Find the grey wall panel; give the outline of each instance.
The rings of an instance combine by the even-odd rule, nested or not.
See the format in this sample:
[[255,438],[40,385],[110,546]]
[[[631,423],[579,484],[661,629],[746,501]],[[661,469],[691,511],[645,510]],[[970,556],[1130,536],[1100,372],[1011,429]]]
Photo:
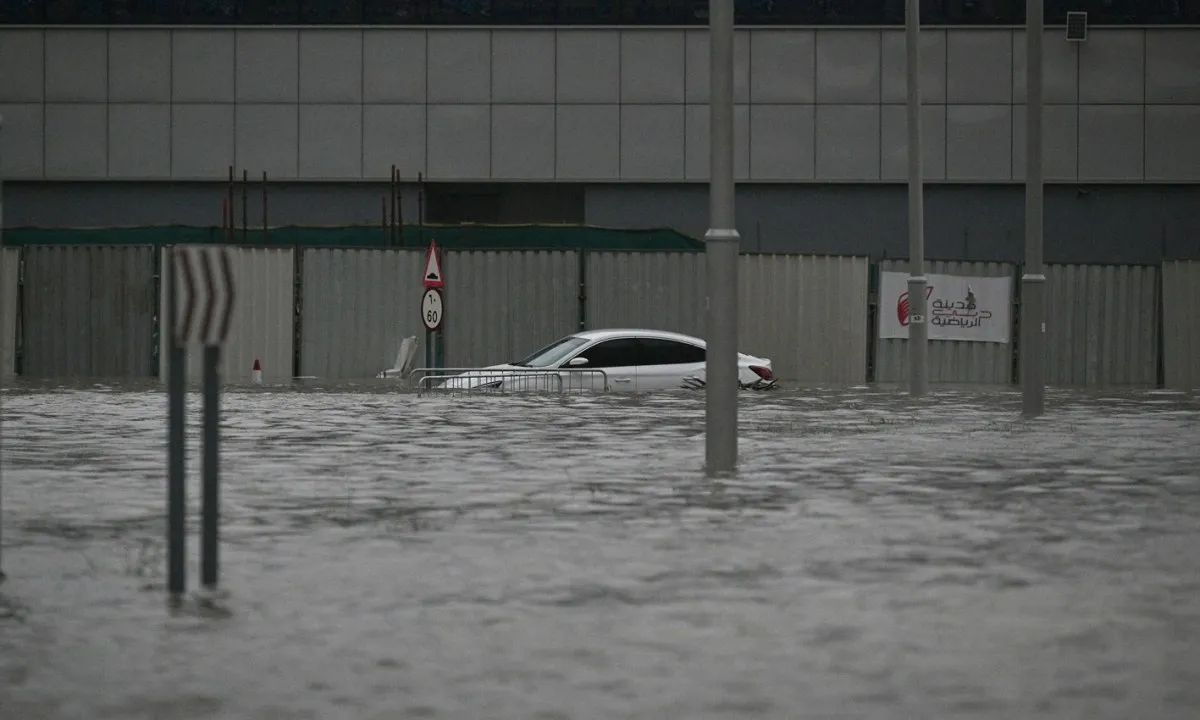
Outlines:
[[0,380],[7,380],[15,375],[15,351],[18,338],[17,334],[18,284],[20,264],[20,251],[15,248],[0,248]]
[[1164,337],[1163,348],[1164,379],[1166,387],[1181,390],[1200,389],[1200,261],[1175,261],[1162,264],[1162,302]]
[[683,30],[639,29],[622,31],[620,45],[620,99],[623,104],[684,103],[685,96],[686,36]]
[[647,180],[683,180],[685,164],[685,118],[683,105],[622,105],[620,109],[621,121],[620,139],[621,143],[621,162],[620,171],[622,179]]
[[298,101],[299,72],[299,39],[297,30],[264,29],[236,29],[236,71],[235,82],[236,100],[240,103],[294,103]]
[[491,101],[491,33],[485,29],[463,29],[445,30],[429,30],[427,42],[427,89],[429,102],[447,104],[486,103]]
[[794,103],[808,104],[816,102],[816,83],[815,78],[816,32],[811,30],[772,30],[755,31],[751,41],[750,102],[769,104]]
[[84,104],[46,104],[45,109],[44,161],[46,177],[56,179],[103,179],[107,172],[107,105],[98,103]]
[[[710,152],[709,145],[710,139],[709,135],[711,116],[710,105],[685,105],[685,136],[684,140],[685,160],[685,177],[690,180],[707,180],[709,176]],[[734,109],[735,180],[747,180],[750,174],[750,113],[748,105],[736,105]]]
[[750,105],[750,174],[752,179],[781,181],[813,179],[815,172],[815,105]]
[[[710,98],[710,63],[708,30],[703,30],[686,30],[685,53],[686,61],[685,98],[687,103],[708,103]],[[750,102],[750,44],[751,32],[735,30],[734,45],[734,95],[736,104],[745,104]]]
[[1138,181],[1143,178],[1144,108],[1140,105],[1080,105],[1079,110],[1079,180]]
[[[1012,343],[1003,343],[931,340],[928,345],[928,372],[930,382],[973,385],[1010,384],[1012,375]],[[876,344],[875,381],[883,383],[897,383],[908,382],[908,341],[904,339],[880,339],[878,324],[872,330],[873,340]],[[1015,269],[1012,264],[996,263],[926,262],[925,273],[983,277],[1013,277]],[[908,272],[908,261],[886,260],[879,264],[880,272]],[[882,299],[879,312],[892,311]]]
[[[907,180],[908,175],[907,164],[907,108],[903,105],[883,105],[881,109],[881,131],[880,135],[881,151],[881,177],[885,180]],[[924,177],[928,180],[945,179],[946,172],[946,105],[922,105],[922,148]]]
[[530,103],[551,105],[555,102],[556,48],[556,31],[532,29],[526,30],[496,30],[492,32],[492,78],[491,101],[495,103]]
[[45,31],[45,98],[47,102],[65,102],[72,103],[108,101],[108,38],[106,30],[78,29],[57,29]]
[[[921,90],[923,103],[946,103],[947,79],[947,30],[923,29],[920,34]],[[907,67],[904,31],[889,29],[881,31],[881,102],[904,104],[907,100]]]
[[298,163],[299,177],[307,179],[346,179],[362,177],[363,144],[362,106],[346,104],[312,105],[299,106],[299,150]]
[[324,28],[317,30],[302,30],[299,34],[298,74],[299,78],[299,103],[361,103],[363,98],[363,46],[362,33],[357,30],[339,30]]
[[[227,343],[222,347],[220,373],[223,384],[248,385],[253,379],[252,370],[256,359],[261,362],[264,384],[291,382],[293,375],[294,356],[295,276],[292,248],[265,248],[231,247],[236,298]],[[188,349],[187,374],[190,384],[199,382],[202,370],[202,348],[197,344]],[[160,334],[160,378],[165,384],[167,376],[167,336]],[[165,309],[170,283],[164,273],[158,306]],[[161,250],[163,264],[169,261],[170,246]]]
[[812,256],[751,254],[741,256],[739,274],[739,351],[769,358],[777,376],[788,381],[837,385],[862,383],[866,380],[869,259],[862,257]]
[[1200,45],[1197,41],[1195,30],[1163,29],[1147,32],[1145,51],[1145,68],[1146,74],[1145,103],[1177,103],[1200,104]]
[[4,126],[0,134],[0,156],[3,162],[3,173],[8,180],[35,180],[43,178],[44,125],[43,114],[44,106],[40,103],[0,104],[0,115],[4,120]]
[[44,85],[45,81],[44,62],[45,54],[43,30],[2,28],[0,32],[0,78],[4,78],[4,82],[0,84],[0,103],[41,103],[44,99]]
[[881,35],[879,30],[828,30],[816,34],[816,99],[817,103],[842,104],[876,104],[880,102],[881,92]]
[[179,29],[172,32],[172,98],[174,103],[226,103],[235,101],[235,85],[237,45],[235,31],[216,29]]
[[392,104],[425,103],[427,98],[427,38],[424,30],[401,29],[369,29],[363,31],[363,98],[365,103],[385,103]]
[[1147,180],[1200,183],[1200,105],[1147,105],[1145,109],[1145,174]]
[[558,104],[614,104],[620,102],[620,31],[562,29],[557,32],[556,63],[556,96]]
[[818,105],[815,110],[816,142],[815,173],[818,179],[847,180],[877,180],[880,176],[880,158],[881,113],[879,105]]
[[254,104],[240,103],[235,108],[235,169],[248,171],[251,176],[258,177],[264,170],[273,179],[287,179],[296,178],[298,174],[298,106],[294,104]]
[[476,104],[472,105],[428,105],[427,110],[427,173],[430,180],[460,180],[490,177],[490,165],[491,112],[489,105]]
[[445,290],[445,360],[448,367],[477,367],[516,360],[561,337],[579,329],[578,255],[572,251],[448,252],[443,255],[447,286]]
[[401,341],[406,337],[415,336],[418,342],[417,367],[424,363],[425,331],[419,315],[419,302],[422,291],[420,280],[425,258],[425,252],[405,250],[310,249],[304,251],[303,272],[303,309],[301,339],[301,374],[332,380],[373,378],[379,371],[392,367]]
[[706,295],[704,254],[691,252],[588,252],[585,265],[586,323],[588,329],[624,328],[650,328],[684,333],[704,338]]
[[952,104],[1010,104],[1013,99],[1012,83],[1013,47],[1010,29],[988,29],[984,30],[949,30],[947,36],[947,103]]
[[1046,316],[1047,336],[1046,379],[1047,385],[1094,387],[1131,386],[1153,387],[1157,381],[1158,341],[1158,321],[1157,317],[1159,268],[1155,266],[1048,265],[1046,269]]
[[[1066,41],[1061,26],[1044,31],[1043,40],[1043,102],[1053,104],[1074,104],[1078,102],[1079,79],[1079,60],[1080,44]],[[1012,31],[1013,53],[1013,102],[1019,104],[1026,103],[1026,32],[1022,29]],[[1097,32],[1094,28],[1089,28],[1089,34]]]
[[614,180],[620,177],[620,145],[621,123],[619,108],[614,105],[560,105],[556,109],[556,178],[567,180]]
[[174,104],[171,109],[171,172],[173,178],[180,179],[213,180],[227,176],[227,168],[235,163],[234,151],[235,139],[235,104]]
[[1087,42],[1079,47],[1079,102],[1086,104],[1105,104],[1142,103],[1145,96],[1145,75],[1146,33],[1139,29],[1090,29]]
[[552,104],[536,105],[493,105],[491,111],[491,178],[496,179],[555,179],[555,108]]
[[167,104],[113,104],[108,107],[108,177],[115,179],[147,179],[168,178],[171,174],[171,107]]
[[415,104],[405,105],[367,105],[363,107],[363,133],[362,144],[364,177],[388,180],[391,166],[395,165],[408,182],[419,173],[426,173],[426,106]]
[[946,148],[947,178],[953,180],[990,181],[1007,180],[1011,178],[1012,140],[1012,105],[988,105],[978,104],[974,105],[951,105],[947,107],[946,128]]
[[23,313],[24,376],[47,378],[134,378],[152,376],[155,307],[154,248],[147,246],[33,246],[25,249]]
[[108,101],[115,103],[127,102],[138,103],[170,103],[171,97],[172,32],[168,30],[130,30],[110,29],[108,39]]
[[[1043,110],[1043,172],[1046,180],[1074,180],[1078,174],[1078,107],[1074,105],[1044,105]],[[1014,180],[1024,180],[1025,174],[1026,105],[1015,105],[1013,109],[1012,171]]]

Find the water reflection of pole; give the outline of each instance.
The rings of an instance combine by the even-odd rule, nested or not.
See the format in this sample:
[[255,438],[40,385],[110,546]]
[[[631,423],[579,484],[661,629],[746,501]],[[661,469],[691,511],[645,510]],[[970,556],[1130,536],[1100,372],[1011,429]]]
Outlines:
[[920,57],[920,0],[906,0],[907,113],[908,149],[908,219],[910,276],[908,282],[909,324],[909,384],[911,397],[922,397],[928,392],[927,355],[928,335],[926,287],[927,279],[924,274],[923,161],[921,122]]
[[738,260],[740,240],[735,223],[733,80],[734,0],[710,0],[710,222],[706,237],[707,283],[708,290],[706,382],[706,470],[710,475],[735,470],[737,458],[737,406],[738,400],[737,327]]
[[1042,136],[1043,94],[1043,0],[1027,0],[1026,16],[1026,84],[1027,100],[1026,123],[1026,226],[1025,265],[1023,274],[1020,325],[1020,359],[1023,413],[1027,418],[1041,415],[1044,411],[1045,379],[1044,357],[1045,353],[1044,297],[1045,279],[1043,261],[1043,151]]

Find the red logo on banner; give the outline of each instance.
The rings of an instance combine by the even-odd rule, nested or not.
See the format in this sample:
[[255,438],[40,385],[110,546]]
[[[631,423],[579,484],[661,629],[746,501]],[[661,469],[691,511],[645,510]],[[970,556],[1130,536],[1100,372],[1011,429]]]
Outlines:
[[[897,314],[898,320],[902,327],[906,327],[909,325],[910,317],[909,293],[906,291],[899,296],[897,307]],[[933,286],[927,286],[926,291],[926,299],[928,300],[934,290]]]

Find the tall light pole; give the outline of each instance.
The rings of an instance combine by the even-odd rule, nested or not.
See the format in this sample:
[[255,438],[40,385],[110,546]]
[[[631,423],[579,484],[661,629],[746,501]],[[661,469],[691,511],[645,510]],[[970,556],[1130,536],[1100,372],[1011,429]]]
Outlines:
[[926,313],[926,295],[927,279],[924,273],[923,172],[922,134],[921,129],[920,0],[906,0],[906,44],[908,159],[908,223],[910,276],[908,282],[909,324],[909,388],[911,397],[923,397],[928,391],[928,328]]
[[737,310],[739,238],[735,223],[734,200],[734,127],[733,78],[734,0],[709,0],[710,28],[710,221],[705,237],[708,287],[706,379],[706,469],[709,475],[726,473],[735,470],[737,459],[737,406],[738,400],[737,345]]
[[1023,416],[1035,417],[1044,413],[1045,393],[1045,308],[1044,303],[1045,281],[1043,258],[1043,147],[1042,139],[1043,93],[1043,0],[1027,0],[1026,11],[1026,71],[1027,109],[1026,113],[1025,260],[1023,273],[1020,327],[1020,360]]
[[[3,146],[3,116],[0,116],[0,280],[3,280],[3,258],[4,254],[3,239],[4,230],[3,219],[3,182],[4,172],[2,152]],[[4,580],[2,547],[3,543],[3,492],[2,473],[0,473],[0,583]],[[0,284],[0,328],[3,324],[3,314],[6,310],[3,306],[3,299],[6,294],[6,289]],[[13,338],[4,339],[0,337],[0,362],[4,362],[5,355],[2,349],[5,343],[13,340]],[[0,366],[0,386],[2,386],[4,376],[8,369]]]

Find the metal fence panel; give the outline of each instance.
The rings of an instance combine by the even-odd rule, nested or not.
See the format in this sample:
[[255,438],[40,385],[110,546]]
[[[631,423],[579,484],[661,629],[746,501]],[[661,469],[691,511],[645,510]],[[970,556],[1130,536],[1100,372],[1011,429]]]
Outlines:
[[23,376],[31,377],[133,378],[153,376],[154,306],[154,249],[150,246],[33,246],[25,249],[23,305]]
[[1165,387],[1173,389],[1186,390],[1200,389],[1200,261],[1175,261],[1164,263],[1162,269],[1163,355]]
[[[1010,384],[1012,380],[1012,334],[1007,344],[985,342],[933,340],[928,341],[928,370],[930,382],[965,384]],[[872,330],[876,345],[875,381],[883,383],[908,382],[908,341],[904,339],[880,339],[878,326]],[[925,273],[981,277],[1014,277],[1014,265],[1005,263],[975,263],[951,261],[926,261]],[[908,272],[907,260],[885,260],[880,263],[880,271]],[[890,310],[880,307],[880,313]]]
[[742,352],[770,358],[776,375],[782,379],[807,383],[854,384],[866,381],[869,259],[865,257],[779,255],[743,255],[740,260],[739,293],[739,348]]
[[669,331],[704,337],[706,321],[705,254],[696,252],[588,252],[585,265],[586,325],[588,329],[625,328],[643,328]]
[[[445,362],[447,367],[476,367],[513,361],[529,354],[557,339],[579,329],[578,281],[578,254],[574,251],[453,251],[444,253],[445,292]],[[414,300],[413,313],[417,311],[419,296]]]
[[1148,266],[1046,265],[1046,318],[1047,324],[1046,385],[1085,387],[1156,386],[1158,370],[1158,267]]
[[426,254],[420,251],[385,249],[309,249],[304,251],[303,268],[300,372],[305,375],[334,380],[374,378],[380,370],[391,368],[403,337],[416,336],[418,345],[417,362],[423,365],[425,330],[420,318],[419,305],[423,289],[420,278]]
[[[293,376],[295,281],[293,250],[289,248],[264,248],[230,247],[236,298],[228,339],[222,350],[220,372],[223,383],[246,384],[251,382],[254,360],[261,361],[264,383],[290,382]],[[190,383],[200,382],[202,351],[200,346],[189,347],[187,362],[187,376]],[[167,338],[163,333],[160,342],[160,377],[165,382],[167,375]],[[160,301],[164,310],[169,282],[163,281]],[[162,248],[164,268],[171,247]]]
[[17,310],[20,255],[17,248],[3,248],[0,252],[0,379],[7,380],[15,375],[15,351],[17,339]]

